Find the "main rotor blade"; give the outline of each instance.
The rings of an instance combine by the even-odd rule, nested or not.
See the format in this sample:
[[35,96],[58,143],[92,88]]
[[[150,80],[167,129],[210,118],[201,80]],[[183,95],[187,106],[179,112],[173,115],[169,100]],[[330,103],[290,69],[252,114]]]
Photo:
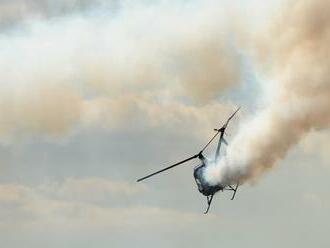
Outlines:
[[229,122],[235,115],[240,109],[240,106],[228,119],[224,126],[226,128]]
[[197,154],[195,155],[190,157],[186,159],[172,165],[161,170],[155,172],[139,179],[136,181],[139,182],[155,175],[170,169],[184,163],[189,161],[198,157],[199,154]]
[[202,149],[201,151],[203,152],[209,145],[216,137],[219,133],[221,131],[217,130],[215,131],[217,131],[214,135],[209,141]]
[[[213,129],[217,132],[214,135],[209,141],[202,149],[201,151],[203,152],[216,137],[221,131],[222,133],[221,129]],[[222,128],[224,128],[223,133],[226,128],[229,122],[240,109],[240,106],[227,120],[225,124],[224,124]]]

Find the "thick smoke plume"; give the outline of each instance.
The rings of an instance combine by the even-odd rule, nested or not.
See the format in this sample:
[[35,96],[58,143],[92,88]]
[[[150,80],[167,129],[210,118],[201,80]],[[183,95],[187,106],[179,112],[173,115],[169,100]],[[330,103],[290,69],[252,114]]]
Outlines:
[[[74,129],[90,124],[105,125],[110,129],[116,126],[123,126],[133,122],[137,125],[139,120],[147,120],[140,125],[149,126],[158,121],[160,113],[165,113],[161,118],[170,117],[162,123],[173,123],[182,117],[183,124],[187,121],[192,122],[192,112],[204,120],[210,119],[203,112],[208,105],[220,114],[224,108],[214,101],[209,102],[220,92],[227,89],[240,81],[239,59],[227,33],[227,22],[223,8],[213,0],[204,4],[193,0],[188,6],[183,3],[168,4],[162,1],[147,4],[143,2],[120,1],[116,4],[108,4],[103,8],[100,0],[93,9],[93,1],[84,1],[89,3],[83,8],[75,1],[59,1],[56,15],[51,13],[54,9],[51,4],[43,6],[37,1],[26,2],[17,0],[11,4],[0,4],[5,9],[10,7],[14,10],[2,18],[6,26],[0,37],[0,115],[7,118],[0,123],[0,141],[5,137],[37,135],[56,137],[70,133]],[[158,108],[158,116],[148,116]],[[173,114],[166,114],[168,109],[174,110]],[[29,9],[28,14],[17,10]],[[70,6],[77,6],[70,13]],[[18,14],[22,17],[20,23],[17,19]]]
[[265,74],[269,82],[265,90],[265,95],[269,100],[264,108],[251,119],[243,123],[228,149],[226,157],[214,168],[210,168],[207,175],[212,181],[228,181],[232,183],[238,180],[242,183],[247,180],[254,178],[275,165],[279,160],[284,158],[292,146],[298,143],[302,137],[312,130],[321,130],[330,127],[330,17],[328,13],[330,6],[330,0],[309,0],[307,1],[291,1],[280,13],[268,28],[269,37],[264,44],[262,54],[268,58],[261,57],[262,63],[266,62],[269,66]]
[[[60,7],[54,14],[52,5],[38,5],[39,1],[26,2],[17,0],[1,6],[6,15],[2,15],[0,28],[6,26],[0,36],[0,115],[4,117],[0,123],[0,140],[13,136],[45,135],[55,137],[70,133],[74,129],[91,125],[106,126],[111,129],[128,125],[151,127],[167,126],[174,129],[182,126],[181,132],[194,124],[194,130],[208,130],[228,109],[216,100],[218,96],[241,81],[241,61],[235,39],[248,40],[250,36],[259,36],[251,45],[254,56],[252,65],[263,75],[264,99],[268,99],[260,110],[250,119],[243,121],[224,158],[219,165],[210,167],[207,175],[214,183],[225,180],[242,182],[255,177],[276,164],[308,131],[328,128],[330,123],[330,18],[328,14],[330,2],[325,0],[286,1],[276,16],[267,23],[265,31],[259,32],[249,26],[245,19],[250,13],[231,15],[231,5],[226,1],[190,1],[173,4],[160,1],[153,4],[137,3],[130,1],[113,1],[105,8],[101,8],[103,1],[98,1],[97,8],[92,8],[94,1],[87,1],[88,5],[69,0],[58,1]],[[251,5],[239,0],[239,4]]]

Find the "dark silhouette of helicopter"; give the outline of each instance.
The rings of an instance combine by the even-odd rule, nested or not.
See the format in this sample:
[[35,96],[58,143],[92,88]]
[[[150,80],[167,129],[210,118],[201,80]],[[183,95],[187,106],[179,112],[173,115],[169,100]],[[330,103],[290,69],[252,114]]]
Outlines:
[[217,136],[220,133],[220,137],[217,146],[214,159],[211,162],[217,163],[220,159],[220,148],[222,143],[228,145],[228,144],[224,137],[225,131],[230,121],[238,111],[239,111],[240,107],[230,116],[222,127],[218,129],[214,129],[216,132],[209,142],[204,146],[200,152],[186,159],[174,164],[170,166],[141,178],[136,181],[139,182],[160,173],[192,160],[197,158],[201,160],[201,165],[197,166],[194,170],[193,174],[199,191],[201,193],[207,197],[207,208],[204,214],[208,213],[213,197],[216,192],[226,190],[233,191],[233,196],[232,194],[231,200],[233,200],[236,194],[239,184],[239,182],[236,183],[236,185],[230,184],[225,183],[211,184],[204,175],[205,170],[210,163],[210,160],[206,159],[203,154],[204,151]]

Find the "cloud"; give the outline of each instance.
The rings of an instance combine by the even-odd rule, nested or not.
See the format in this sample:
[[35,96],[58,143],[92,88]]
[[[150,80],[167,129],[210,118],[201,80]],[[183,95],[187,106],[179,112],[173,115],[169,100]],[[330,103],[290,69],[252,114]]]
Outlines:
[[[131,229],[138,228],[142,225],[146,226],[163,225],[182,225],[182,228],[192,223],[197,222],[202,220],[200,215],[155,207],[136,205],[129,207],[123,207],[119,208],[105,203],[105,198],[110,198],[114,194],[121,194],[122,201],[134,194],[146,193],[144,186],[131,185],[124,182],[116,182],[98,178],[86,178],[84,179],[69,179],[62,183],[54,183],[41,185],[34,187],[16,184],[4,184],[0,185],[0,209],[1,217],[0,228],[35,228],[35,230],[41,230],[44,228],[59,228],[58,232],[63,228],[77,230],[98,230],[104,228],[120,228]],[[210,216],[208,220],[215,217]]]
[[29,90],[20,92],[9,92],[11,91],[2,92],[0,103],[1,104],[0,111],[1,115],[6,117],[0,122],[0,134],[2,137],[2,141],[10,141],[13,136],[24,138],[27,136],[42,135],[46,135],[55,138],[69,133],[70,129],[79,123],[82,114],[83,100],[72,90],[56,86],[41,85],[38,87],[29,86]]
[[[222,10],[215,10],[214,6],[215,2],[211,1],[209,5],[195,2],[188,8],[181,4],[156,3],[148,7],[143,4],[124,4],[117,16],[72,15],[52,20],[34,20],[24,28],[0,35],[0,51],[3,55],[0,59],[0,95],[3,96],[0,111],[9,118],[0,127],[2,139],[9,140],[13,137],[42,135],[54,138],[69,134],[78,128],[94,124],[103,125],[102,120],[106,120],[110,129],[132,120],[132,115],[142,120],[144,116],[154,123],[159,122],[159,116],[151,120],[147,111],[159,111],[169,118],[165,120],[171,125],[176,122],[176,116],[166,111],[176,106],[183,112],[179,118],[192,115],[192,108],[201,112],[206,109],[200,104],[206,104],[211,108],[217,108],[214,99],[240,81],[240,72],[239,59],[236,49],[227,33],[227,22]],[[136,112],[140,113],[141,117],[137,116]]]
[[23,25],[32,20],[39,19],[44,20],[56,17],[60,17],[79,13],[83,13],[100,8],[104,8],[109,10],[113,10],[118,7],[119,4],[115,1],[97,0],[92,1],[88,0],[59,0],[55,3],[50,0],[31,0],[27,1],[23,0],[11,0],[9,1],[5,0],[0,2],[0,29],[8,30],[11,28],[20,27],[18,26]]
[[328,132],[311,132],[303,138],[300,144],[303,151],[307,156],[319,157],[324,165],[330,165],[330,158],[329,154],[328,149],[330,145],[330,136]]
[[221,124],[219,121],[223,120],[224,116],[228,116],[230,112],[234,107],[230,104],[224,104],[213,102],[199,106],[187,105],[179,101],[172,99],[165,99],[168,97],[162,93],[156,94],[153,92],[150,94],[129,94],[111,99],[105,98],[101,98],[88,102],[85,121],[87,121],[86,125],[101,125],[105,127],[109,127],[115,130],[119,130],[132,129],[132,123],[136,131],[146,128],[169,130],[175,130],[186,134],[190,134],[198,138],[208,135],[213,128]]

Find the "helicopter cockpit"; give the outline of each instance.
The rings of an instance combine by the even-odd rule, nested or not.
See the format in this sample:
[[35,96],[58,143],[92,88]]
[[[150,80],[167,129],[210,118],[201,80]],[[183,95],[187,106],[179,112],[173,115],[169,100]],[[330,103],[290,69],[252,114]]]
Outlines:
[[221,190],[224,188],[220,185],[210,185],[205,178],[204,175],[205,168],[206,168],[208,164],[208,160],[201,154],[199,154],[198,158],[201,160],[202,164],[194,168],[194,172],[193,175],[195,179],[199,192],[206,196],[214,195],[217,191]]

